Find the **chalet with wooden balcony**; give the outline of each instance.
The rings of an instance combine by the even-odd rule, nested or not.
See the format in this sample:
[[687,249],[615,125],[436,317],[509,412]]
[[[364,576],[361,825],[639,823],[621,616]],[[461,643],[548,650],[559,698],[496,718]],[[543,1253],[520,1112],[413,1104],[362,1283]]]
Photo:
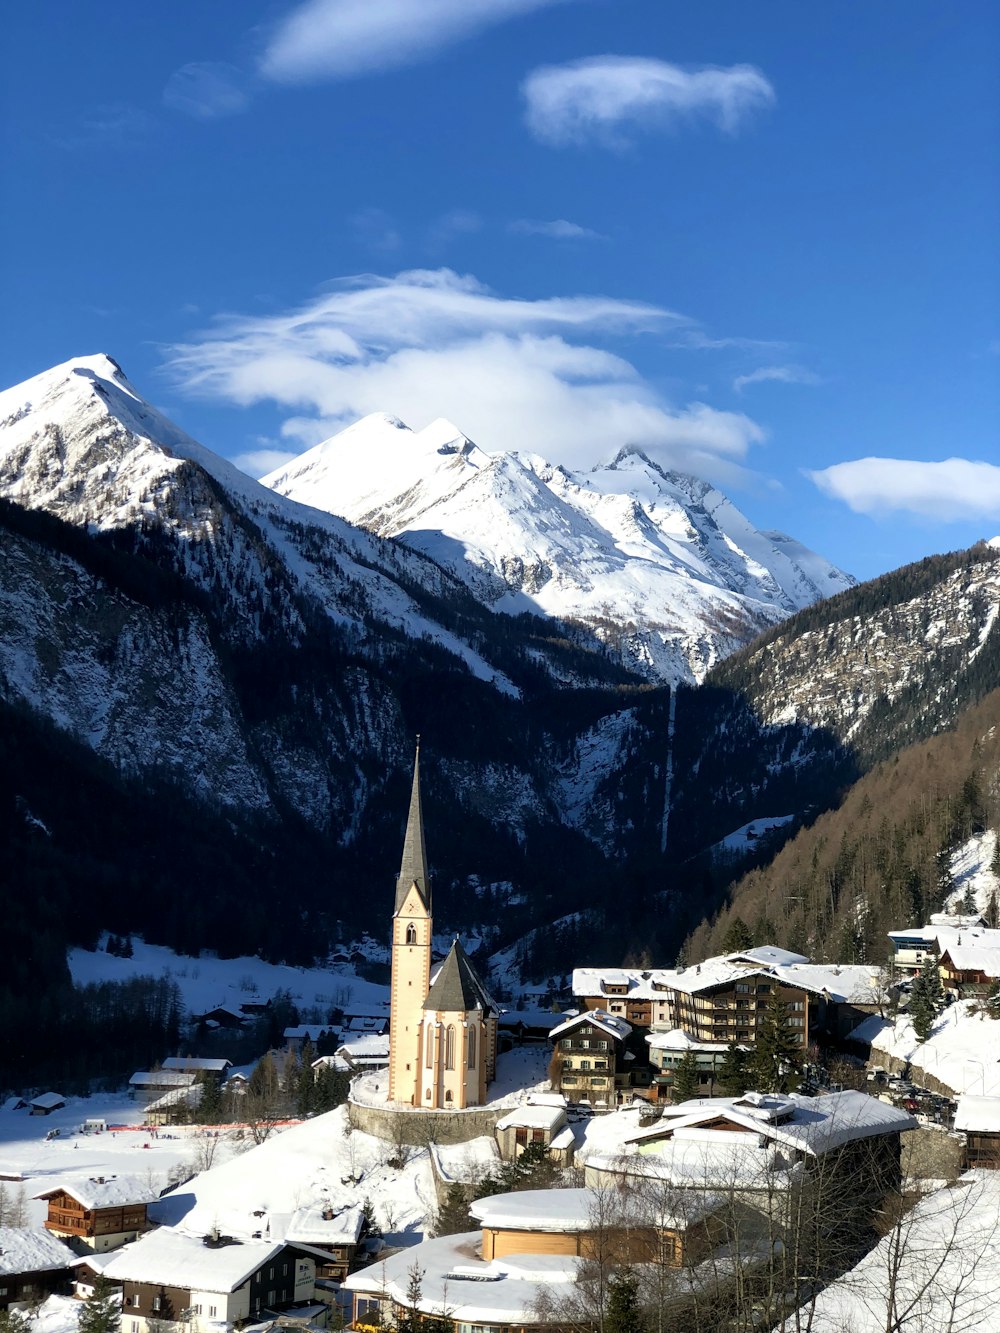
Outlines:
[[153,1225],[147,1217],[147,1206],[159,1197],[158,1191],[133,1176],[96,1176],[88,1180],[66,1182],[33,1196],[47,1202],[48,1212],[44,1224],[46,1230],[66,1241],[79,1252],[111,1250],[137,1238]]
[[317,1257],[306,1247],[262,1240],[240,1240],[214,1232],[204,1237],[163,1227],[122,1250],[104,1268],[105,1277],[123,1288],[121,1333],[152,1333],[167,1324],[183,1326],[183,1333],[205,1333],[246,1321],[257,1321],[274,1312],[313,1301]]
[[43,1230],[0,1226],[0,1311],[31,1307],[51,1294],[68,1290],[75,1254],[66,1244]]

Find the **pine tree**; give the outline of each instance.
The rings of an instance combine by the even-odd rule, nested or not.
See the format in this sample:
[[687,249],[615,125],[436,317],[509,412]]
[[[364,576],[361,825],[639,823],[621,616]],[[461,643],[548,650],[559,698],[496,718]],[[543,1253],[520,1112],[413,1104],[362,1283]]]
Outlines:
[[121,1293],[100,1273],[95,1279],[92,1293],[82,1305],[79,1315],[79,1333],[120,1333],[121,1317]]
[[739,915],[734,915],[727,929],[722,941],[722,953],[727,954],[741,952],[751,947],[753,940],[753,935],[750,929]]
[[27,1315],[17,1309],[5,1309],[0,1311],[0,1333],[32,1333],[32,1322]]
[[201,1077],[201,1096],[197,1111],[199,1122],[205,1124],[218,1124],[222,1117],[223,1103],[222,1091],[216,1078],[212,1073],[205,1071]]
[[468,1202],[465,1187],[460,1184],[451,1184],[435,1216],[432,1230],[435,1237],[456,1234],[468,1231],[471,1225]]
[[605,1333],[645,1333],[646,1326],[639,1300],[637,1278],[631,1270],[626,1268],[612,1273],[608,1280],[608,1305],[603,1327]]
[[801,1047],[797,1034],[787,1024],[787,1010],[780,991],[775,987],[770,993],[763,1014],[758,1014],[756,1041],[750,1065],[750,1072],[754,1089],[763,1092],[788,1091],[794,1071],[801,1059]]
[[915,1034],[920,1042],[925,1041],[930,1034],[935,1019],[944,1007],[944,994],[938,970],[938,959],[930,953],[925,960],[921,970],[911,983],[909,1006],[909,1013]]
[[699,1088],[699,1073],[696,1055],[692,1050],[687,1050],[674,1069],[671,1087],[671,1097],[674,1102],[682,1102],[697,1096]]
[[733,1040],[728,1046],[718,1071],[718,1081],[729,1096],[739,1096],[748,1090],[750,1079],[750,1057],[748,1052]]

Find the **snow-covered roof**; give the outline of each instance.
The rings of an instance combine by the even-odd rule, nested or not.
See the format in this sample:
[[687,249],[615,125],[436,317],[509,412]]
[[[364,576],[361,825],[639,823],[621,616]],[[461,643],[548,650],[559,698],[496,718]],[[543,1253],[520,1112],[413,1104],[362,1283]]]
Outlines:
[[589,1022],[612,1037],[623,1041],[632,1033],[632,1026],[619,1017],[609,1014],[601,1010],[589,1010],[567,1020],[552,1029],[549,1038],[554,1038],[577,1027]]
[[162,1069],[155,1071],[138,1071],[129,1078],[129,1086],[137,1088],[148,1087],[189,1087],[197,1080],[195,1072],[172,1069]]
[[145,1108],[147,1113],[167,1110],[176,1106],[196,1107],[200,1104],[203,1094],[203,1088],[199,1083],[188,1087],[176,1088],[169,1091],[149,1103]]
[[547,1255],[512,1255],[486,1263],[480,1257],[481,1232],[477,1231],[435,1238],[402,1250],[345,1278],[342,1289],[408,1304],[412,1270],[416,1264],[421,1274],[421,1295],[417,1305],[420,1313],[445,1316],[453,1322],[515,1326],[552,1322],[539,1317],[538,1310],[545,1298],[560,1299],[558,1293],[561,1288],[569,1299],[585,1261],[575,1256]]
[[646,1036],[645,1040],[651,1049],[679,1051],[702,1051],[715,1053],[724,1051],[729,1047],[727,1042],[699,1042],[680,1029],[672,1029],[666,1032],[657,1032]]
[[364,1033],[353,1037],[349,1040],[344,1042],[338,1047],[337,1054],[342,1054],[353,1060],[362,1059],[384,1058],[388,1060],[389,1050],[389,1038],[388,1034]]
[[566,1107],[533,1105],[527,1104],[510,1112],[497,1122],[496,1129],[501,1130],[520,1127],[552,1130],[566,1122]]
[[350,1245],[357,1244],[364,1222],[364,1210],[360,1207],[352,1207],[336,1212],[316,1206],[298,1209],[292,1216],[285,1231],[285,1239],[290,1242],[298,1242],[323,1247]]
[[208,1292],[228,1293],[234,1291],[254,1272],[283,1249],[283,1242],[245,1241],[215,1246],[206,1244],[205,1238],[164,1226],[147,1234],[121,1250],[103,1272],[108,1278],[117,1281],[134,1281]]
[[886,994],[884,972],[881,967],[862,964],[819,964],[806,962],[793,964],[781,968],[778,975],[789,984],[798,985],[813,992],[822,994],[836,1003],[875,1004]]
[[65,1105],[65,1099],[62,1095],[55,1092],[47,1092],[31,1099],[30,1105],[41,1109],[50,1110],[57,1109]]
[[744,1130],[752,1130],[757,1135],[813,1156],[818,1156],[851,1141],[914,1129],[917,1121],[907,1113],[860,1092],[846,1091],[813,1098],[792,1094],[780,1096],[749,1093],[740,1098],[718,1100],[718,1106],[704,1105],[681,1117],[674,1117],[637,1132],[629,1142],[643,1144],[662,1139],[710,1143],[724,1139],[727,1132],[724,1128],[712,1128],[711,1122],[722,1118],[740,1127],[739,1136],[745,1138]]
[[809,962],[809,957],[771,945],[763,945],[750,948],[727,956],[733,962],[745,961],[750,964],[760,964],[768,966],[784,966]]
[[606,1226],[654,1224],[682,1228],[716,1210],[720,1201],[710,1194],[697,1201],[682,1195],[656,1199],[652,1209],[649,1201],[640,1196],[624,1194],[610,1200],[604,1191],[591,1188],[563,1188],[559,1189],[529,1190],[491,1196],[470,1203],[469,1212],[485,1229],[525,1231],[548,1233],[584,1233]]
[[83,1208],[88,1209],[149,1203],[160,1197],[159,1189],[132,1175],[109,1175],[103,1177],[63,1179],[56,1185],[48,1185],[45,1190],[34,1195],[37,1199],[47,1199],[58,1193],[64,1193],[75,1199]]
[[1000,1097],[977,1095],[966,1093],[958,1099],[954,1125],[955,1130],[961,1132],[984,1132],[1000,1134]]
[[231,1067],[232,1061],[222,1058],[182,1057],[171,1057],[164,1060],[162,1064],[164,1069],[173,1070],[222,1073]]
[[980,972],[992,979],[1000,977],[1000,947],[980,946],[974,943],[949,945],[943,952],[951,962],[955,970],[963,972]]
[[64,1243],[43,1229],[6,1227],[2,1226],[0,1230],[0,1275],[11,1275],[69,1268],[75,1257],[74,1252]]
[[[974,944],[986,948],[1000,948],[1000,929],[992,929],[982,926],[928,924],[920,927],[908,928],[887,932],[890,940],[904,944],[909,943],[934,941],[939,953],[956,946]],[[952,922],[958,918],[949,918]]]
[[978,913],[970,914],[932,913],[929,919],[931,926],[948,926],[961,928],[978,927],[986,927],[988,922]]

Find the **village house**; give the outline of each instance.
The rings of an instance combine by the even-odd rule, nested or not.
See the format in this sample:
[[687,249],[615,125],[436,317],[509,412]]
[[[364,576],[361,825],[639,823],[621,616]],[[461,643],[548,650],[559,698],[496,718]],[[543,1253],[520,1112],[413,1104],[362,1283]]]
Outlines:
[[501,1158],[506,1161],[515,1161],[530,1145],[539,1144],[544,1147],[550,1159],[559,1166],[571,1165],[575,1140],[567,1115],[565,1097],[558,1093],[534,1093],[529,1095],[526,1103],[509,1112],[496,1123],[495,1135]]
[[389,1049],[390,1043],[388,1035],[369,1033],[347,1039],[337,1048],[335,1055],[351,1073],[388,1068],[389,1063]]
[[341,1026],[328,1023],[310,1023],[296,1025],[285,1028],[283,1034],[286,1050],[290,1053],[299,1053],[307,1041],[315,1048],[321,1040],[339,1041],[341,1036]]
[[361,1246],[367,1226],[363,1208],[356,1206],[337,1210],[331,1205],[300,1208],[292,1215],[285,1233],[285,1241],[309,1246],[316,1253],[315,1295],[329,1305],[336,1305],[336,1293],[342,1281],[357,1265],[362,1253]]
[[105,1266],[104,1275],[123,1289],[121,1333],[152,1333],[167,1323],[183,1325],[186,1333],[204,1333],[243,1321],[261,1319],[282,1309],[301,1305],[313,1299],[317,1257],[309,1248],[265,1240],[240,1240],[214,1232],[202,1237],[169,1228],[161,1228],[122,1250]]
[[641,1200],[584,1188],[529,1191],[497,1195],[471,1203],[470,1213],[480,1230],[432,1239],[398,1252],[345,1279],[344,1288],[351,1298],[351,1328],[362,1329],[389,1325],[409,1311],[412,1273],[420,1273],[419,1315],[448,1319],[457,1333],[524,1333],[530,1329],[563,1327],[560,1306],[569,1306],[588,1261],[603,1251],[625,1266],[653,1260],[676,1273],[679,1287],[683,1284],[682,1268],[696,1264],[724,1240],[716,1217],[718,1202],[710,1196],[677,1195],[649,1210]]
[[248,1020],[248,1014],[224,1005],[219,1005],[199,1015],[192,1015],[193,1021],[200,1026],[210,1030],[222,1029],[235,1030],[242,1029]]
[[640,1188],[650,1180],[670,1189],[718,1192],[745,1211],[752,1232],[759,1218],[791,1216],[796,1189],[818,1179],[830,1198],[839,1201],[833,1211],[862,1207],[872,1215],[885,1192],[898,1186],[900,1178],[900,1134],[916,1129],[916,1121],[907,1113],[860,1092],[849,1091],[816,1097],[749,1092],[738,1098],[698,1099],[669,1108],[658,1122],[633,1134],[616,1154],[603,1152],[586,1156],[585,1183],[597,1187]]
[[893,965],[896,971],[905,977],[914,975],[922,969],[928,957],[940,960],[944,954],[964,947],[987,951],[1000,950],[1000,930],[984,927],[979,917],[971,918],[934,916],[930,923],[923,926],[890,931],[888,936],[893,948]]
[[977,1168],[1000,1170],[1000,1097],[966,1094],[958,1099],[954,1125],[955,1132],[965,1136],[963,1161],[964,1169]]
[[201,1079],[211,1075],[219,1084],[223,1081],[232,1065],[230,1060],[222,1058],[214,1058],[192,1057],[171,1057],[164,1060],[162,1066],[164,1070],[174,1070],[193,1073]]
[[147,1217],[147,1206],[159,1197],[159,1190],[127,1174],[68,1181],[33,1196],[48,1203],[48,1210],[44,1225],[48,1231],[68,1241],[79,1250],[107,1251],[134,1240],[153,1225]]
[[[974,941],[967,943],[954,943],[944,948],[939,959],[938,970],[944,988],[957,998],[968,998],[986,993],[992,984],[1000,978],[1000,945],[982,945]],[[1000,932],[992,932],[999,936]]]
[[29,1114],[33,1116],[40,1115],[50,1115],[53,1111],[65,1108],[65,1099],[61,1094],[54,1092],[46,1092],[31,1099],[29,1103]]
[[151,1126],[158,1127],[189,1123],[195,1116],[202,1100],[203,1086],[198,1083],[191,1086],[173,1089],[147,1104],[144,1113],[144,1123]]
[[150,1071],[138,1071],[129,1078],[130,1095],[146,1104],[161,1097],[167,1092],[180,1088],[191,1088],[198,1080],[196,1072],[164,1068]]
[[68,1290],[75,1255],[67,1245],[43,1230],[0,1226],[0,1311],[30,1307],[53,1293]]
[[626,1057],[633,1054],[626,1049],[626,1043],[632,1032],[631,1026],[623,1019],[600,1010],[590,1010],[565,1020],[552,1030],[553,1057],[550,1066],[550,1081],[553,1091],[560,1093],[570,1102],[587,1101],[598,1107],[613,1107],[616,1102],[616,1086],[627,1079],[625,1072]]

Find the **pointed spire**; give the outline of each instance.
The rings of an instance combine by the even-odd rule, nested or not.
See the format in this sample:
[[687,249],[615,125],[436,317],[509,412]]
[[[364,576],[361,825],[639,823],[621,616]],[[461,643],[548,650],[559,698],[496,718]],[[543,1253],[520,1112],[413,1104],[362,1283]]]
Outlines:
[[428,913],[431,908],[431,889],[425,849],[420,788],[419,755],[420,735],[416,739],[416,747],[411,794],[400,872],[397,881],[395,911],[399,912],[411,887],[415,885]]

